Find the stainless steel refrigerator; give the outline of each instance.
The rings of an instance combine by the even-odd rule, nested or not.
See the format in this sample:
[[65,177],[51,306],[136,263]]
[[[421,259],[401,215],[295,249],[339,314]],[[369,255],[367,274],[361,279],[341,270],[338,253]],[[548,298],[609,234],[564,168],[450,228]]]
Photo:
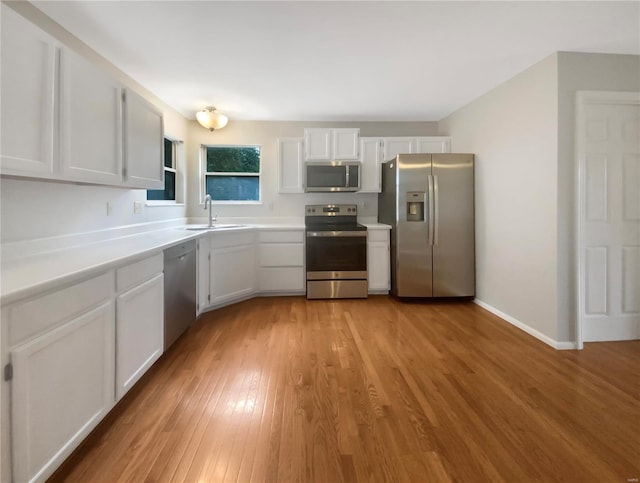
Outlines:
[[391,292],[398,297],[473,297],[475,293],[474,186],[474,154],[399,154],[393,159],[382,164],[382,190],[379,195],[378,212],[378,221],[391,225]]

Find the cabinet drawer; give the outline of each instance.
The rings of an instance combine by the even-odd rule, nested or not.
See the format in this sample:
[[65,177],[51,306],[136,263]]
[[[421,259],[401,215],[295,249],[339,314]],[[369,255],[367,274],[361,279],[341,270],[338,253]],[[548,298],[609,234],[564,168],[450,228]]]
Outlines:
[[259,268],[259,290],[262,292],[295,292],[304,291],[305,287],[303,267],[284,267],[280,268]]
[[3,313],[8,318],[8,329],[9,347],[12,347],[36,335],[59,325],[110,298],[113,291],[114,281],[114,272],[110,271],[102,275],[73,285],[46,295],[40,296],[8,306]]
[[265,231],[259,233],[259,241],[262,243],[303,243],[304,239],[304,233],[301,229],[300,231]]
[[210,248],[215,248],[232,247],[246,245],[250,245],[254,243],[256,239],[256,233],[253,231],[244,231],[221,233],[221,232],[210,234]]
[[281,243],[277,244],[260,244],[259,249],[259,266],[264,267],[271,267],[278,266],[282,267],[291,266],[303,266],[304,245],[301,243]]
[[141,283],[146,280],[151,278],[156,275],[163,272],[164,264],[163,253],[158,254],[133,263],[118,269],[116,273],[116,286],[117,292],[121,292]]
[[385,229],[383,230],[368,230],[367,235],[368,233],[368,241],[372,242],[373,241],[389,241],[389,230]]

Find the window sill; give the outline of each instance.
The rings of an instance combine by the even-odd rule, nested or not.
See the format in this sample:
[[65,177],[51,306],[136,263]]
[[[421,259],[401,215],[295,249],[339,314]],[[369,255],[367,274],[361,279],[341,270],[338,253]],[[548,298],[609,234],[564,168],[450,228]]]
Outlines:
[[146,200],[145,205],[149,207],[157,207],[178,206],[185,206],[185,203],[181,202],[178,202],[170,200]]
[[[211,201],[212,205],[261,205],[264,203],[261,201],[241,201],[221,200],[213,200]],[[206,206],[205,203],[200,203],[201,206]]]

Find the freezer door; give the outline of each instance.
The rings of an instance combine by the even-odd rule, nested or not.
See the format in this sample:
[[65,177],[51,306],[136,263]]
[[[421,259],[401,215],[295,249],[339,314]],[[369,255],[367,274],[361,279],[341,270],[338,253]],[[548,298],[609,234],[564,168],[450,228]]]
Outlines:
[[395,288],[392,284],[392,292],[398,297],[431,297],[433,293],[432,280],[432,253],[429,236],[431,219],[430,215],[432,211],[429,205],[429,178],[431,174],[431,155],[424,154],[397,155],[398,171],[397,179],[396,232],[395,268]]
[[475,295],[475,240],[474,217],[474,156],[470,154],[433,154],[434,209],[433,262],[434,297],[470,297]]

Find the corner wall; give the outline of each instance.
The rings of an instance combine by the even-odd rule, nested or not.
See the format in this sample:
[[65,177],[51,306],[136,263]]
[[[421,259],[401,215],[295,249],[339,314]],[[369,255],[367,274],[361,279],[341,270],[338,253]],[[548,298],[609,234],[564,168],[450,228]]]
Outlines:
[[558,210],[557,196],[558,106],[558,56],[553,54],[439,122],[439,134],[452,136],[452,152],[468,152],[476,154],[476,233],[477,299],[490,309],[509,316],[510,321],[552,344],[558,340],[557,240]]

